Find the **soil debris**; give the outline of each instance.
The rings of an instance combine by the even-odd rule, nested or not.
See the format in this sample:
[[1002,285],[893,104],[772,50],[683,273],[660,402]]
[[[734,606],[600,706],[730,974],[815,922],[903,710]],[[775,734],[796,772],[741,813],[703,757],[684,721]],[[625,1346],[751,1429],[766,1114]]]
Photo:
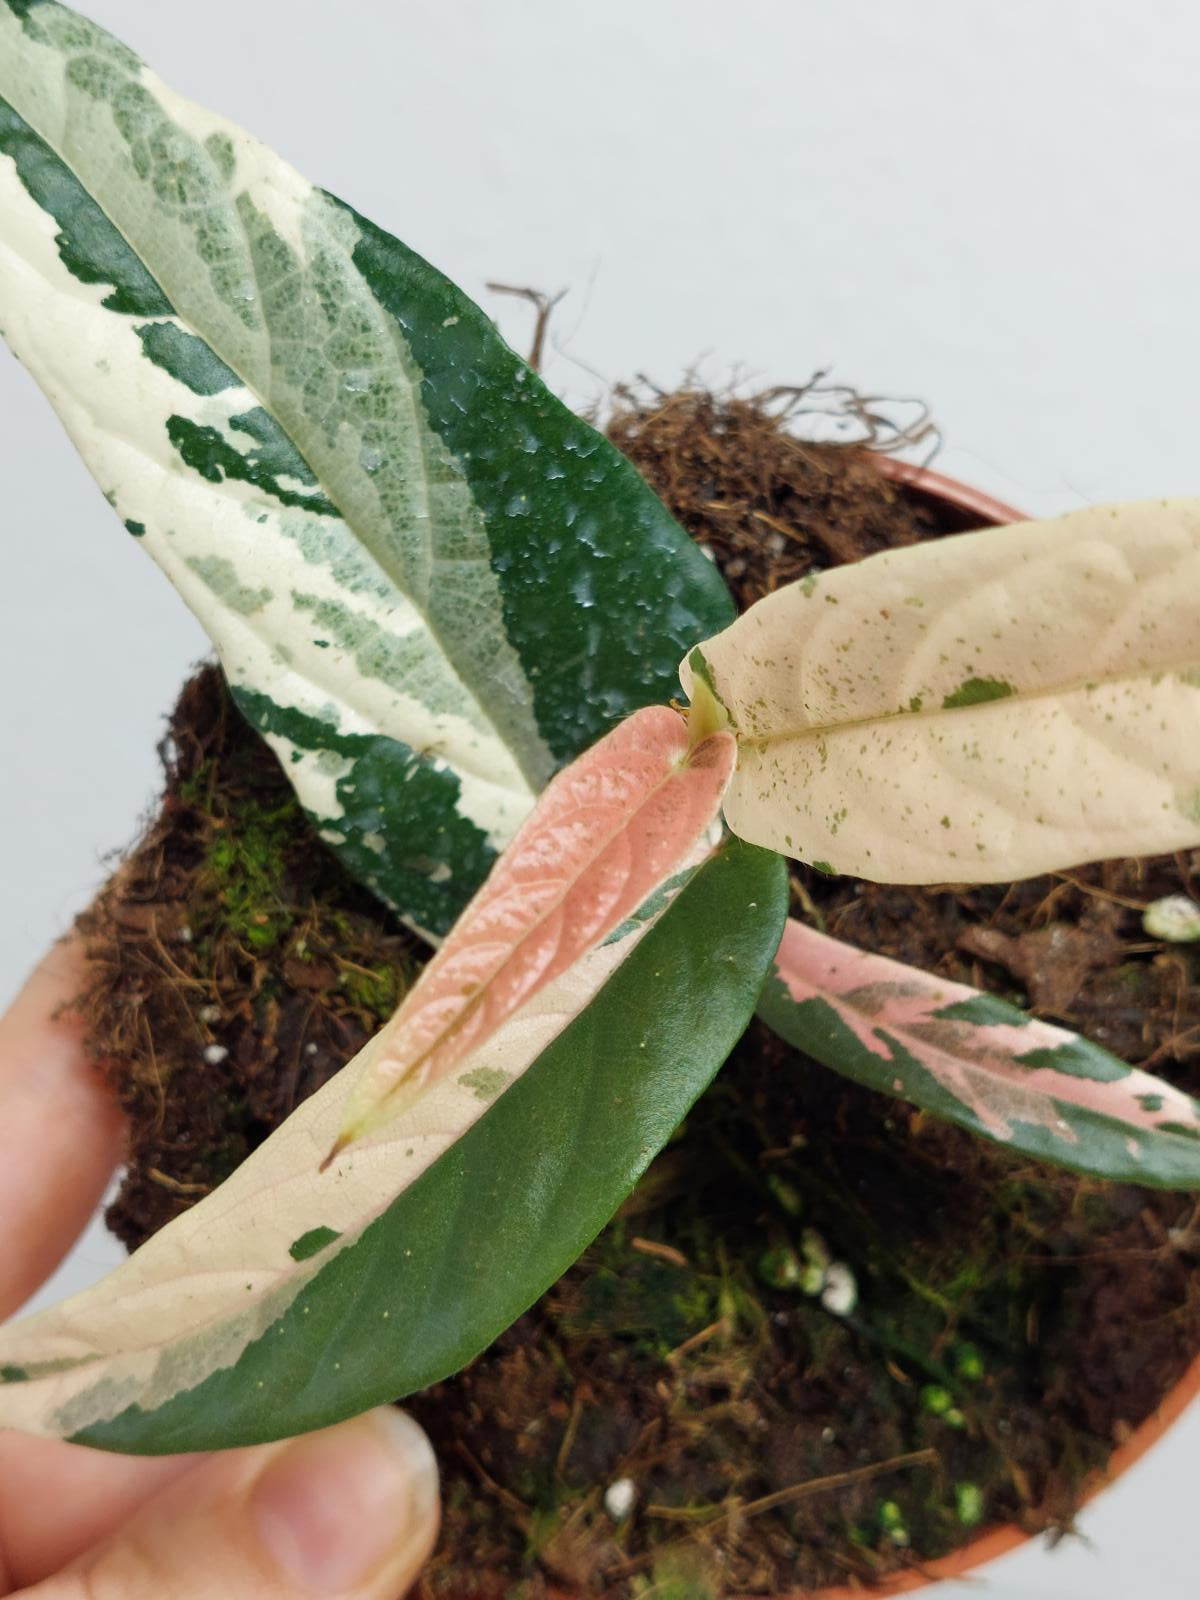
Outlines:
[[1123,950],[1113,926],[1119,914],[1111,902],[1088,906],[1080,923],[1070,924],[1059,921],[1012,936],[993,926],[977,924],[967,927],[957,938],[958,949],[1004,968],[1025,986],[1032,1004],[1039,1014],[1061,1018],[1068,1016],[1084,982],[1091,973],[1111,967]]
[[813,385],[755,396],[718,396],[701,389],[685,389],[663,397],[629,388],[618,389],[607,431],[611,440],[628,455],[692,537],[715,558],[742,611],[767,594],[811,573],[930,536],[937,526],[931,511],[878,472],[877,459],[864,446],[806,441],[787,428],[797,405],[813,393]]

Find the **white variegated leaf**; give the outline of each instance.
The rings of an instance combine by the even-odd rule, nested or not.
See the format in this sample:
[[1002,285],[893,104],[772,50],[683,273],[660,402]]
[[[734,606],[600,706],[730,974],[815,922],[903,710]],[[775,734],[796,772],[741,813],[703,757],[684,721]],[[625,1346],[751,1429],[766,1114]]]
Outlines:
[[[185,1361],[192,1385],[232,1362],[281,1315],[337,1251],[346,1247],[480,1118],[502,1088],[511,1087],[635,946],[648,924],[621,944],[601,947],[579,964],[381,1133],[363,1139],[324,1173],[317,1171],[340,1130],[348,1094],[387,1050],[391,1031],[382,1029],[347,1068],[297,1109],[282,1127],[212,1194],[156,1235],[101,1283],[64,1303],[0,1333],[0,1364],[27,1372],[33,1380],[0,1388],[0,1417],[7,1424],[74,1433],[115,1416],[131,1401],[148,1410],[170,1398],[179,1385],[178,1365]],[[306,1254],[314,1238],[328,1238],[326,1249]]]
[[681,672],[688,693],[705,684],[731,721],[739,740],[739,765],[725,805],[728,823],[739,835],[830,871],[891,882],[1003,881],[1096,859],[1163,852],[1200,843],[1200,501],[1151,501],[1096,508],[925,543],[807,578],[764,599],[689,657]]
[[391,1027],[306,1103],[215,1192],[168,1225],[97,1285],[56,1307],[0,1330],[0,1425],[142,1454],[221,1447],[304,1431],[434,1382],[470,1360],[537,1297],[593,1238],[718,1068],[752,1011],[786,914],[786,877],[779,859],[731,840],[714,853],[707,844],[632,918],[531,998],[397,1117],[321,1166],[343,1125],[347,1102],[395,1041]]
[[241,707],[276,747],[306,806],[352,870],[419,927],[444,933],[553,772],[627,712],[668,696],[678,650],[729,618],[729,603],[718,578],[622,457],[549,394],[463,295],[405,247],[308,182],[245,132],[173,94],[117,40],[53,0],[0,0],[0,322],[11,345],[44,388],[125,525],[165,569],[214,638]]

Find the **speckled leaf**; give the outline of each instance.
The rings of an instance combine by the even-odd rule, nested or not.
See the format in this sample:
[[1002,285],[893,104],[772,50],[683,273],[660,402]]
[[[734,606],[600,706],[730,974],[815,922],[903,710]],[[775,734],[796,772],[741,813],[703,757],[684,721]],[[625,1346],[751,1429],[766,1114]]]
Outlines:
[[213,636],[241,707],[277,749],[307,808],[353,871],[421,928],[444,933],[553,772],[629,711],[670,697],[679,651],[729,621],[733,608],[716,573],[615,449],[559,403],[504,344],[483,312],[406,247],[307,182],[248,134],[174,95],[119,42],[53,0],[0,0],[0,321],[13,348],[42,385],[126,527],[162,566]]
[[1100,858],[1157,853],[1200,844],[1200,500],[1107,506],[926,543],[807,578],[763,600],[691,655],[682,672],[690,693],[700,676],[729,714],[739,738],[739,767],[725,806],[729,825],[743,837],[835,872],[890,882],[1003,881]]
[[526,1003],[492,1037],[392,1123],[317,1171],[341,1124],[357,1073],[369,1072],[376,1045],[305,1104],[211,1196],[173,1222],[94,1288],[57,1307],[0,1331],[0,1424],[129,1452],[154,1453],[237,1445],[304,1431],[423,1387],[464,1365],[533,1302],[592,1239],[710,1081],[750,1016],[786,916],[787,877],[781,859],[731,839],[691,875]]
[[874,954],[865,953],[790,920],[759,1004],[759,1013],[785,1040],[854,1081],[900,1098],[1017,1150],[1075,1170],[1111,1179],[1172,1188],[1200,1189],[1200,1103],[1156,1077],[1130,1067],[1085,1038],[1039,1020],[1000,999]]
[[688,731],[680,714],[666,707],[648,707],[626,720],[556,777],[379,1038],[371,1071],[361,1075],[348,1104],[337,1148],[344,1148],[367,1133],[388,1124],[485,1041],[508,1017],[633,916],[688,860],[713,827],[737,755],[731,734],[717,733],[689,749]]

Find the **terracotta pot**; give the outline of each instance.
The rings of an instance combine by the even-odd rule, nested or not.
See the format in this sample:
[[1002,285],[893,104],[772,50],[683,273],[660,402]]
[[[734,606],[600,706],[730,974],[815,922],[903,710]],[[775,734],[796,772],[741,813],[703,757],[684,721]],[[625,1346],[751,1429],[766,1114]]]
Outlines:
[[950,520],[961,527],[955,526],[952,531],[963,531],[1024,520],[1024,513],[992,497],[933,470],[914,466],[894,457],[880,454],[876,457],[881,473],[895,483],[908,489],[915,499],[950,508],[954,514]]
[[[776,1600],[870,1600],[871,1596],[892,1596],[926,1588],[939,1582],[975,1574],[978,1569],[1035,1538],[1012,1523],[989,1529],[947,1557],[923,1565],[920,1570],[902,1573],[871,1588],[795,1592]],[[915,466],[882,454],[876,459],[884,476],[907,489],[916,499],[938,504],[945,516],[946,507],[953,508],[954,531],[965,531],[1022,520],[1025,514],[993,497],[935,471]],[[1105,1470],[1092,1475],[1083,1486],[1080,1505],[1088,1503],[1144,1456],[1200,1393],[1200,1354],[1182,1379],[1124,1444],[1115,1449]],[[550,1600],[579,1600],[565,1591],[550,1590]]]

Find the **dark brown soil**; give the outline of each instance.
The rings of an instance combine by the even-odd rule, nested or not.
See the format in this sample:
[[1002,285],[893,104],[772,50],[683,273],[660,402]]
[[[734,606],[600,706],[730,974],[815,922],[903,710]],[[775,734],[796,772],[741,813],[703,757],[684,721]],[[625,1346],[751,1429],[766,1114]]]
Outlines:
[[[849,1083],[789,1050],[757,1024],[617,1218],[568,1276],[466,1372],[411,1403],[440,1448],[447,1501],[445,1538],[420,1593],[428,1600],[540,1600],[563,1591],[613,1600],[700,1600],[870,1579],[948,1552],[984,1524],[1013,1519],[1028,1529],[1067,1527],[1083,1481],[1177,1381],[1200,1345],[1200,1229],[1194,1200],[1060,1175]],[[87,1001],[94,1041],[134,1122],[131,1174],[114,1209],[114,1227],[128,1243],[143,1237],[225,1175],[258,1139],[348,1056],[393,1004],[419,957],[415,946],[315,845],[271,756],[237,717],[213,671],[191,684],[174,720],[165,809],[85,922],[98,976]],[[894,889],[795,871],[797,908],[849,940],[1011,996],[1195,1091],[1200,1088],[1198,952],[1147,939],[1139,908],[1158,894],[1197,890],[1196,853],[986,888]],[[817,566],[946,530],[854,449],[797,444],[763,407],[692,393],[629,406],[612,431],[747,601]],[[823,1247],[857,1275],[858,1307],[840,1319],[786,1281],[797,1260]],[[632,1516],[616,1522],[604,1507],[605,1489],[625,1478],[637,1494]]]
[[167,787],[161,808],[100,899],[79,919],[91,959],[92,984],[81,1000],[96,1049],[131,1120],[131,1160],[106,1217],[111,1230],[131,1249],[223,1180],[268,1133],[358,1051],[398,1004],[426,949],[416,937],[383,915],[375,898],[355,884],[314,836],[273,754],[237,713],[217,667],[202,668],[184,689],[162,749]]
[[952,529],[937,520],[930,507],[880,474],[876,457],[859,448],[805,442],[785,430],[790,407],[767,399],[723,398],[698,388],[663,396],[619,390],[620,404],[608,424],[608,436],[633,462],[695,540],[715,557],[742,611],[766,595],[817,570],[968,525],[956,519]]

